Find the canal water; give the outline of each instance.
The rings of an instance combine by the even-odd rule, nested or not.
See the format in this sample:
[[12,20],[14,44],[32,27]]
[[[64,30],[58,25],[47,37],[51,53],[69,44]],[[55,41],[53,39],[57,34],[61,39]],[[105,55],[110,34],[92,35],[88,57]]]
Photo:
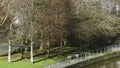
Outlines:
[[[120,68],[120,57],[115,57],[117,58],[114,58],[104,61],[97,63],[84,67],[82,68]],[[80,67],[75,67],[78,68]]]

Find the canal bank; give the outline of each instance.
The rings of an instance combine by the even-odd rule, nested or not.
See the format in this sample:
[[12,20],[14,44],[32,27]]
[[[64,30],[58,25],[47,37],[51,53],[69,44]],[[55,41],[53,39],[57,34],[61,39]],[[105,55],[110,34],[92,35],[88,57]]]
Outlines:
[[86,66],[93,65],[97,63],[101,63],[100,62],[108,60],[113,58],[118,57],[120,56],[120,51],[116,52],[108,53],[105,55],[103,55],[92,59],[88,60],[75,64],[71,66],[65,67],[68,68],[84,68]]
[[57,67],[62,68],[80,68],[90,65],[101,62],[102,61],[109,60],[107,59],[113,58],[119,56],[120,56],[120,44],[116,44],[118,45],[113,45],[101,48],[87,52],[78,54],[75,54],[71,56],[66,57],[69,58],[65,60],[55,64],[45,67],[46,68],[59,68]]

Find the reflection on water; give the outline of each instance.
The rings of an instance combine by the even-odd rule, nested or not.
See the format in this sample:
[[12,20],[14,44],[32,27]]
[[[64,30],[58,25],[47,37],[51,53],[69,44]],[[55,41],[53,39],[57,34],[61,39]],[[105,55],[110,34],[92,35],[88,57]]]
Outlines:
[[106,60],[108,61],[98,62],[100,63],[95,63],[95,64],[84,67],[82,68],[120,68],[120,57],[117,57],[117,58]]

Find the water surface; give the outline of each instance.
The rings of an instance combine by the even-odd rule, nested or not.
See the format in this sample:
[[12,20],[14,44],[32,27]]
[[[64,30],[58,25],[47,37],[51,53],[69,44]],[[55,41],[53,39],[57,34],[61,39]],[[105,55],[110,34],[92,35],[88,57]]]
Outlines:
[[[97,63],[95,63],[95,64],[84,67],[82,68],[120,68],[120,57],[115,57],[117,58],[114,58],[104,61]],[[78,68],[79,68],[79,67],[78,66]]]

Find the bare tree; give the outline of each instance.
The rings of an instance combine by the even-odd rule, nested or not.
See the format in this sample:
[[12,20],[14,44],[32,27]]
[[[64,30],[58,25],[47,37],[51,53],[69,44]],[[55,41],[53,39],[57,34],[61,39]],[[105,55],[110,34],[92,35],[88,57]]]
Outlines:
[[[47,0],[43,1],[45,0],[39,0],[41,1],[36,1],[37,8],[35,10],[35,23],[34,23],[36,27],[35,26],[38,35],[36,36],[40,37],[37,39],[39,39],[41,43],[40,45],[41,49],[46,47],[47,45],[48,51],[48,55],[49,57],[50,50],[50,46],[54,45],[55,43],[59,43],[64,41],[65,40],[67,35],[65,35],[66,33],[66,23],[67,25],[66,21],[66,17],[65,6],[65,0],[55,0],[57,1],[53,0]],[[46,43],[48,44],[45,44]]]
[[[18,28],[21,33],[22,33],[19,37],[21,37],[21,38],[18,39],[21,40],[22,37],[23,36],[27,36],[28,34],[28,36],[32,36],[32,32],[31,31],[27,31],[27,28],[26,30],[25,28],[30,25],[31,25],[28,29],[31,30],[32,29],[32,23],[30,22],[34,22],[32,20],[33,4],[33,0],[21,0],[23,1],[17,0],[4,0],[3,3],[3,4],[5,7],[6,10],[7,8],[7,14],[11,15],[11,20],[12,18],[11,24],[11,26],[14,21],[17,22],[15,23],[19,23],[19,24],[16,25],[20,26],[18,25],[20,24],[21,27]],[[31,43],[34,42],[30,39],[33,37],[25,37],[31,40]],[[17,37],[19,33],[14,34],[16,35],[16,38],[18,38],[18,37]],[[27,32],[27,35],[24,35],[26,32]],[[24,45],[23,44],[22,41],[20,44]],[[32,53],[31,56],[32,57],[33,57]],[[33,48],[32,45],[31,47]],[[28,25],[25,25],[26,24]],[[23,42],[23,39],[22,40]]]

